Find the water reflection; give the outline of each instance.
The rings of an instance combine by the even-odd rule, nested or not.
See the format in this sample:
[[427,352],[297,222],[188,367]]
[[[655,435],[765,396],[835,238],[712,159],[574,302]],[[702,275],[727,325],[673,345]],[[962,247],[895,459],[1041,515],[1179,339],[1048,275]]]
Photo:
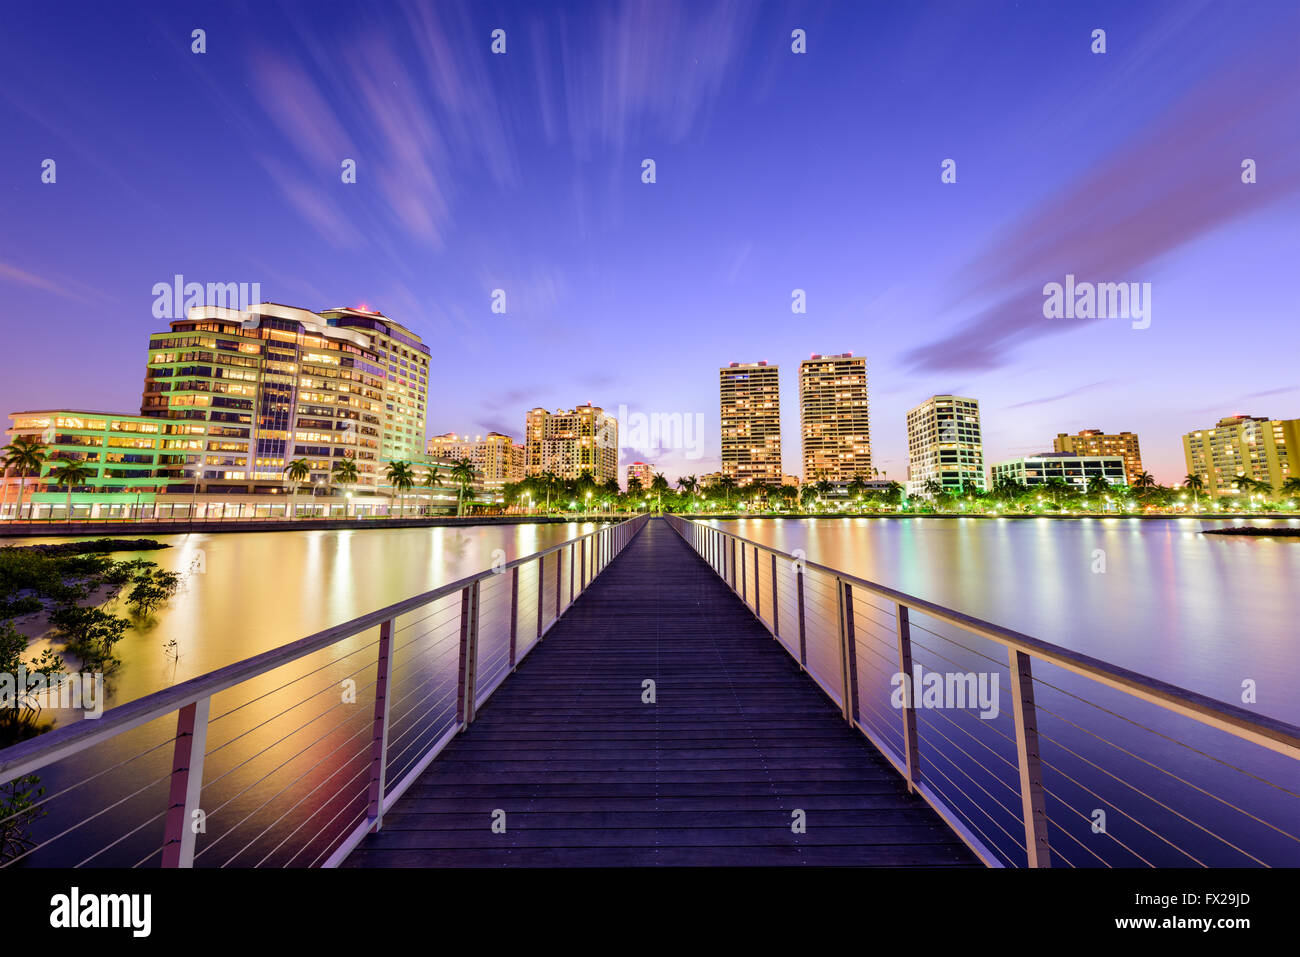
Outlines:
[[[108,706],[121,703],[262,652],[491,567],[495,551],[501,550],[509,561],[595,529],[593,523],[447,527],[169,535],[153,537],[171,548],[113,556],[145,558],[187,577],[181,593],[146,621],[139,621],[117,648],[124,665],[109,683]],[[175,638],[179,659],[169,659],[162,646]],[[29,539],[14,544],[39,544],[42,539]],[[120,605],[109,610],[126,614]]]
[[802,547],[811,560],[1222,700],[1239,703],[1243,680],[1254,679],[1259,689],[1258,711],[1300,723],[1300,648],[1294,639],[1300,611],[1300,540],[1201,535],[1201,521],[1181,519],[1020,520],[942,519],[741,520],[717,524],[786,552]]

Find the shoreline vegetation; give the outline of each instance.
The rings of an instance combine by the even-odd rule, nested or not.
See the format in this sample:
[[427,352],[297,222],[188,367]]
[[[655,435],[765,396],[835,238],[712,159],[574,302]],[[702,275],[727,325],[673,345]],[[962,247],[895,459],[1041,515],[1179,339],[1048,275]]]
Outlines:
[[[0,548],[0,675],[8,677],[0,701],[0,747],[6,747],[54,728],[54,721],[41,717],[42,690],[76,677],[64,657],[74,658],[78,671],[108,676],[122,664],[113,651],[129,629],[141,623],[175,595],[182,582],[180,574],[162,570],[154,562],[143,559],[116,560],[107,556],[113,552],[155,550],[171,546],[145,539],[127,540],[100,539],[91,541]],[[45,790],[38,775],[31,774],[0,783],[0,864],[30,849],[29,828],[46,813],[42,800]],[[108,609],[122,597],[128,616]],[[47,644],[37,655],[29,651],[33,639]]]
[[105,538],[81,542],[52,543],[9,547],[21,551],[29,551],[52,557],[87,554],[106,554],[115,552],[160,550],[172,546],[149,539],[122,540]]

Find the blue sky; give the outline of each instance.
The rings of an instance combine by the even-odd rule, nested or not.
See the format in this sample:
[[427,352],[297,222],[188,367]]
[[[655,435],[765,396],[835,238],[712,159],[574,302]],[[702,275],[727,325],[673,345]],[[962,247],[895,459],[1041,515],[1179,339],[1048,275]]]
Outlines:
[[[0,281],[8,330],[0,389],[3,411],[34,408],[138,409],[155,284],[178,273],[197,282],[259,282],[265,299],[317,309],[366,303],[419,331],[434,350],[429,432],[521,432],[527,408],[577,405],[704,416],[703,458],[678,450],[648,456],[672,478],[718,467],[717,367],[762,358],[781,365],[786,471],[799,473],[797,362],[815,351],[867,356],[876,466],[901,480],[906,464],[905,411],[931,393],[954,391],[981,399],[988,461],[1049,448],[1053,434],[1090,427],[1139,432],[1147,467],[1167,484],[1182,480],[1181,434],[1232,413],[1300,417],[1295,266],[1300,258],[1300,10],[1291,2],[765,3],[661,0],[593,3],[8,4],[0,46]],[[1070,272],[1082,280],[1151,282],[1152,325],[1139,331],[1123,320],[1045,320],[1041,288]],[[1241,183],[1241,159],[1257,161],[1258,183]],[[807,30],[807,54],[790,52],[792,29]],[[807,291],[807,315],[790,313],[794,288]],[[506,30],[506,55],[490,53],[492,29]],[[357,183],[341,183],[342,159],[357,160]],[[940,183],[940,163],[956,159],[957,183]],[[490,311],[495,288],[507,291],[507,315]],[[43,159],[56,159],[57,183],[41,183]],[[655,159],[657,183],[641,183],[642,159]],[[207,53],[190,52],[193,29],[206,30]],[[1106,30],[1106,53],[1090,52],[1095,28]]]

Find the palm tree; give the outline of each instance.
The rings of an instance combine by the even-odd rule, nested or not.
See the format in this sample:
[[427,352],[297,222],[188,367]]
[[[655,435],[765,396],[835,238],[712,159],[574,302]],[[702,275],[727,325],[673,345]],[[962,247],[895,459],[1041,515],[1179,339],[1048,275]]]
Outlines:
[[1157,484],[1153,476],[1148,471],[1142,471],[1137,476],[1132,483],[1132,487],[1137,490],[1143,491],[1155,488]]
[[884,499],[891,504],[897,505],[901,499],[906,488],[900,483],[896,481],[890,481],[884,492]]
[[451,476],[458,484],[458,515],[462,514],[465,491],[471,485],[474,475],[471,461],[465,457],[456,462],[451,471]]
[[1283,496],[1300,496],[1300,477],[1292,476],[1284,480],[1281,490]]
[[541,473],[538,479],[541,485],[546,490],[546,511],[549,513],[551,494],[559,484],[559,477],[552,471],[548,470]]
[[867,492],[867,485],[864,478],[860,476],[856,476],[848,483],[847,490],[850,501],[858,500]]
[[1194,509],[1199,510],[1199,494],[1203,492],[1205,487],[1204,482],[1198,475],[1189,473],[1185,477],[1183,487],[1193,492],[1194,498]]
[[304,458],[299,458],[288,463],[283,470],[291,488],[291,504],[296,514],[296,494],[300,485],[310,477],[311,467],[309,461]]
[[1087,496],[1102,499],[1111,488],[1110,482],[1102,476],[1098,475],[1091,476],[1086,484],[1085,493]]
[[1053,506],[1059,510],[1061,503],[1061,499],[1068,496],[1071,492],[1072,488],[1063,478],[1057,477],[1052,477],[1047,480],[1043,487],[1047,493],[1052,502]]
[[933,479],[929,479],[924,483],[923,492],[933,500],[943,492],[943,488],[938,482]]
[[[336,482],[341,485],[353,485],[359,480],[359,473],[355,460],[351,458],[343,458],[333,464],[330,475],[331,481]],[[350,506],[345,504],[345,516],[350,517]]]
[[405,494],[414,484],[414,473],[410,464],[404,461],[389,462],[386,471],[387,480],[394,490],[394,497],[400,496],[402,500],[399,510],[399,516],[404,513],[404,502]]
[[829,496],[834,487],[833,483],[823,477],[815,485],[819,500],[823,500]]
[[[437,466],[429,466],[426,471],[422,483],[423,487],[428,488],[432,492],[433,489],[442,487],[443,481],[441,475]],[[430,497],[430,511],[432,508],[432,494]]]
[[1252,497],[1257,495],[1266,500],[1272,497],[1275,491],[1273,486],[1268,482],[1248,477],[1238,478],[1238,488],[1244,492],[1250,493]]
[[800,502],[806,512],[808,507],[815,499],[817,495],[817,490],[815,486],[811,484],[804,484],[799,492]]
[[677,486],[690,497],[692,506],[694,503],[696,495],[699,488],[699,483],[698,478],[694,475],[677,478]]
[[729,475],[725,475],[716,482],[716,489],[722,494],[725,508],[731,508],[730,504],[733,496],[738,487],[738,484],[735,478]]
[[657,511],[662,512],[662,496],[664,492],[669,491],[671,488],[666,478],[660,473],[655,473],[650,486],[650,490],[656,494],[657,500]]
[[53,467],[47,477],[57,486],[63,486],[67,488],[66,510],[69,523],[72,517],[71,506],[71,498],[74,487],[87,484],[92,477],[96,477],[96,471],[91,469],[84,461],[75,461],[61,462]]
[[47,447],[33,436],[18,436],[12,442],[0,449],[6,467],[13,468],[17,471],[20,479],[17,513],[18,518],[22,517],[22,505],[26,479],[29,474],[39,474],[47,456]]

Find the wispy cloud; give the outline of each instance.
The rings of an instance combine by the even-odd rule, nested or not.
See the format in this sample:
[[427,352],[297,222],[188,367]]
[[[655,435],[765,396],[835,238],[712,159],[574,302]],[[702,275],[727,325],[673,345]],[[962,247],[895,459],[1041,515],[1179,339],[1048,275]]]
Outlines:
[[[1042,316],[1043,285],[1071,273],[1087,281],[1136,281],[1164,255],[1235,220],[1290,198],[1300,189],[1300,153],[1294,131],[1294,118],[1300,110],[1300,74],[1291,37],[1269,49],[1260,49],[1248,62],[1199,84],[1156,121],[1011,225],[963,270],[955,292],[955,304],[975,303],[973,314],[949,334],[909,352],[905,357],[916,371],[987,370],[1006,364],[1015,350],[1033,339],[1075,330],[1088,320],[1046,320]],[[1255,185],[1241,183],[1239,163],[1244,156],[1262,161],[1267,172]]]
[[1045,397],[1023,401],[1006,406],[1007,410],[1048,404],[1108,385],[1114,384],[1117,380],[1111,379],[1105,379],[1075,388],[1068,391]]
[[32,273],[0,261],[0,280],[13,284],[22,286],[88,305],[96,304],[103,305],[105,300],[104,296],[83,283],[63,277],[49,278]]

